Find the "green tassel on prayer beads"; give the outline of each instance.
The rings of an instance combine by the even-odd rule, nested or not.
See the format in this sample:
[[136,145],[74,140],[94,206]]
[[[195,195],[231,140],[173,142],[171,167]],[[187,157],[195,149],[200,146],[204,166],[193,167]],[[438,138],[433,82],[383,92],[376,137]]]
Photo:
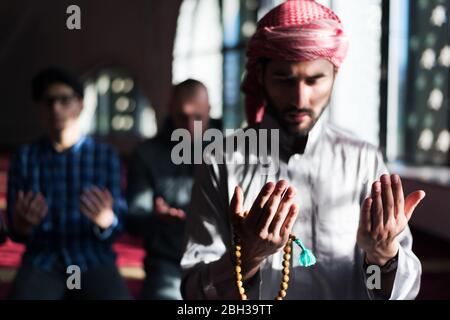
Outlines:
[[307,249],[299,238],[295,238],[294,242],[302,249],[302,251],[299,258],[299,264],[304,267],[308,267],[313,266],[316,262],[316,258],[312,252],[311,250]]

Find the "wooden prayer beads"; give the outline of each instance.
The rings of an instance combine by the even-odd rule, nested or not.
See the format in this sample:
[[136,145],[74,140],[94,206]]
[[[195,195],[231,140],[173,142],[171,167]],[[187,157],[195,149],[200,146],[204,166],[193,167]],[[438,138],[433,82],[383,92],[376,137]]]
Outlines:
[[[289,280],[289,271],[291,255],[292,247],[292,242],[296,239],[294,235],[290,235],[289,239],[284,248],[283,260],[282,265],[283,265],[282,274],[282,278],[279,291],[277,296],[274,300],[282,300],[286,297],[287,293],[288,286]],[[236,281],[237,286],[240,296],[241,300],[248,300],[245,289],[243,286],[242,265],[242,261],[241,258],[242,254],[241,250],[242,248],[239,237],[235,236],[235,251],[236,265],[235,269]]]

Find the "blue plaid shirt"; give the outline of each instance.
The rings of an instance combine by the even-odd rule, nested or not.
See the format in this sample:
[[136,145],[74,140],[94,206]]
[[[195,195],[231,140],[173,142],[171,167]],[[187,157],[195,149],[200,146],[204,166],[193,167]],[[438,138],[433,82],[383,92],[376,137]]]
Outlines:
[[[108,145],[99,143],[88,137],[83,137],[71,148],[62,152],[56,152],[49,140],[45,138],[21,148],[12,160],[9,171],[7,204],[8,220],[12,222],[12,212],[18,191],[42,193],[49,208],[48,213],[39,226],[33,229],[32,235],[25,239],[21,239],[14,231],[10,222],[10,234],[14,240],[26,242],[26,251],[22,259],[24,264],[30,264],[46,270],[51,270],[57,266],[77,265],[84,271],[97,265],[115,262],[115,255],[111,247],[113,237],[121,228],[121,215],[127,210],[126,203],[121,194],[120,181],[120,163],[117,153]],[[112,195],[114,200],[113,209],[117,219],[109,229],[102,231],[80,211],[80,194],[86,189],[93,186],[108,189]]]

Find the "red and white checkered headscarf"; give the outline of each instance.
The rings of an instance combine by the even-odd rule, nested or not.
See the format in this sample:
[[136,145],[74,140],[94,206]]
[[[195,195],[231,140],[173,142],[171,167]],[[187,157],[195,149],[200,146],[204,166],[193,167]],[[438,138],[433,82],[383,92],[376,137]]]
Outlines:
[[250,125],[260,122],[264,114],[264,98],[257,77],[257,65],[260,58],[265,58],[292,61],[310,61],[320,59],[325,59],[331,62],[336,68],[340,67],[348,51],[348,40],[344,33],[340,19],[332,10],[318,3],[314,0],[289,0],[274,8],[259,21],[256,32],[248,43],[246,73],[242,86],[242,90],[247,95],[245,100],[247,120]]

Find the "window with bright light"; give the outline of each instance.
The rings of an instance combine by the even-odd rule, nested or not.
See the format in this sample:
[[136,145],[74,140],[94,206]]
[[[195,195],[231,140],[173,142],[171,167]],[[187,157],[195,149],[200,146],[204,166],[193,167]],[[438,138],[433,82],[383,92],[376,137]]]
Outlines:
[[125,72],[112,69],[108,69],[89,76],[85,82],[85,88],[84,109],[80,117],[84,133],[101,136],[105,136],[113,134],[131,134],[141,137],[151,137],[155,135],[157,131],[155,113],[148,100],[140,91],[132,77]]

